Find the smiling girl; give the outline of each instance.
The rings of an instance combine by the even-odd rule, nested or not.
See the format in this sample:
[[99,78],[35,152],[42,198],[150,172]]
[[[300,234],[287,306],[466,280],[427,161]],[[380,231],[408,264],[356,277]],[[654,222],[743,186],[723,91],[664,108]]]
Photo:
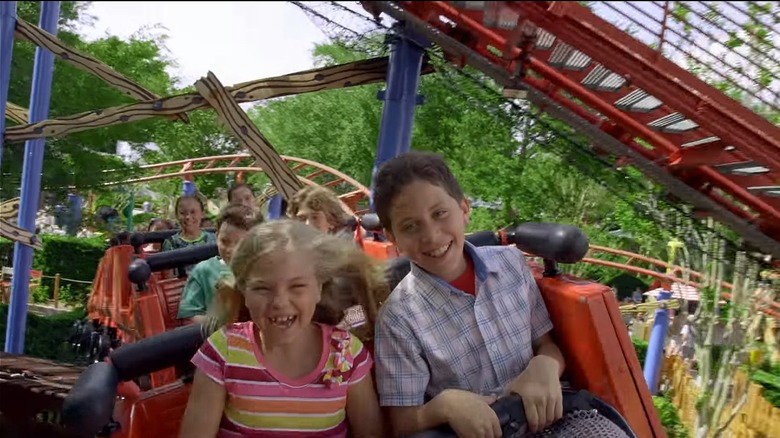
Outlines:
[[[177,199],[174,207],[180,228],[178,232],[169,237],[163,242],[161,250],[165,251],[212,243],[216,243],[216,237],[214,233],[202,230],[201,225],[205,209],[202,201],[197,196],[182,196]],[[185,266],[185,271],[189,275],[195,264]]]
[[248,232],[235,251],[231,263],[232,276],[220,285],[215,316],[206,327],[208,331],[216,329],[192,360],[197,369],[180,436],[189,438],[238,437],[376,437],[383,436],[381,416],[371,375],[373,360],[361,340],[348,331],[336,327],[347,308],[360,303],[367,310],[368,327],[373,328],[378,299],[388,294],[382,267],[349,242],[292,220],[278,220],[256,226]]

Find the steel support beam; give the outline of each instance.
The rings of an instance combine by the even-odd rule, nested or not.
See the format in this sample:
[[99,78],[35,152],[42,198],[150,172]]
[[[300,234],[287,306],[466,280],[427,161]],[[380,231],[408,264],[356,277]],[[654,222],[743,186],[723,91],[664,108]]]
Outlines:
[[[373,180],[378,170],[384,162],[392,158],[410,150],[415,110],[416,105],[421,104],[422,100],[418,93],[419,80],[425,51],[429,43],[413,33],[402,23],[397,23],[394,27],[394,33],[391,37],[390,46],[391,50],[387,76],[387,88],[379,93],[378,98],[384,101],[384,105],[380,128],[376,158],[372,173],[371,191],[373,192]],[[373,212],[373,197],[370,197],[370,204]]]
[[[14,250],[11,300],[8,313],[5,349],[7,353],[20,354],[24,353],[25,330],[26,326],[30,271],[32,264],[33,249],[16,241]],[[41,177],[43,164],[45,140],[41,138],[27,141],[25,145],[20,208],[18,219],[18,226],[34,233],[36,216],[39,202]],[[30,122],[34,123],[48,118],[54,62],[54,54],[38,46],[35,53],[32,87],[31,91]],[[57,28],[60,11],[60,1],[42,1],[39,27],[53,35],[57,35]]]

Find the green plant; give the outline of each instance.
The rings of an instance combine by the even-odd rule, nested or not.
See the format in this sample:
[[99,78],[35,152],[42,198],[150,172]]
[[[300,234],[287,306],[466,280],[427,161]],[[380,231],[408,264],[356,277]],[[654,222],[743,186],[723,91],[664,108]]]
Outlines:
[[644,364],[645,359],[648,347],[648,342],[643,340],[632,338],[632,343],[636,352],[637,356],[639,360],[640,364]]
[[688,438],[689,434],[687,429],[682,423],[679,417],[678,410],[667,396],[663,395],[659,396],[653,396],[654,405],[659,415],[661,422],[665,429],[668,438]]
[[780,407],[780,364],[772,364],[768,361],[766,361],[751,375],[751,380],[763,386],[764,390],[762,394],[764,398],[776,407]]
[[[74,323],[85,318],[85,312],[83,308],[78,308],[72,311],[52,316],[44,317],[33,314],[28,314],[25,336],[25,344],[24,354],[31,356],[62,362],[78,364],[79,359],[70,344],[69,339]],[[8,305],[0,305],[0,332],[6,333]],[[0,338],[0,349],[4,346],[5,338],[4,336]]]
[[[43,249],[34,252],[32,269],[43,271],[44,277],[40,287],[31,294],[31,302],[41,302],[52,298],[55,274],[60,274],[61,279],[59,295],[60,301],[70,304],[85,304],[86,298],[91,290],[91,282],[94,278],[99,263],[106,249],[105,239],[98,237],[82,238],[49,234],[41,235]],[[0,266],[11,266],[13,259],[14,243],[8,240],[0,238]],[[87,283],[74,283],[67,280],[76,280]]]

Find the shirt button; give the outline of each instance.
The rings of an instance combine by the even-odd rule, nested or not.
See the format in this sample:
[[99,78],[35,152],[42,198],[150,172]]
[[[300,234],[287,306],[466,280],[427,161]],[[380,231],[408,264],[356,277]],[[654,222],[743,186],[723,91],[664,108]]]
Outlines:
[[497,345],[494,344],[491,348],[492,352],[497,353],[499,349]]

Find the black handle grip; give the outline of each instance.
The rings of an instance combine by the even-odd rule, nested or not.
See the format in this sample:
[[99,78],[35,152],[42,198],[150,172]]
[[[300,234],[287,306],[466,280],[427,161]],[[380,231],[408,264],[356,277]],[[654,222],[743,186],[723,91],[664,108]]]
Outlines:
[[[636,438],[629,425],[616,410],[587,391],[580,390],[562,389],[562,404],[564,414],[582,410],[595,409],[621,428],[629,438]],[[527,428],[527,421],[522,400],[519,395],[513,394],[499,399],[491,405],[498,418],[504,437],[516,436],[525,432]],[[447,425],[415,434],[410,438],[456,438],[456,433]]]

